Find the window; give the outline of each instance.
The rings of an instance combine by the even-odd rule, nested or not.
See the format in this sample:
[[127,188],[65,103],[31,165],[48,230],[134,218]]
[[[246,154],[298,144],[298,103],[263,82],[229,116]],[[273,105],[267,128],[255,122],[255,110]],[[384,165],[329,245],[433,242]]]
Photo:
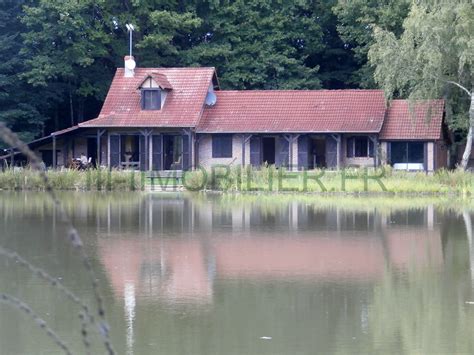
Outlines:
[[232,156],[232,135],[225,135],[221,134],[219,135],[213,135],[212,138],[212,157],[215,158],[231,158]]
[[141,102],[142,110],[160,110],[161,108],[161,90],[159,89],[142,89],[142,98]]
[[347,139],[347,157],[374,157],[374,144],[372,140],[365,136],[357,136],[355,137],[351,137]]
[[368,141],[367,137],[358,137],[354,139],[354,156],[357,157],[367,157],[368,155]]
[[424,163],[424,142],[391,142],[390,145],[391,152],[390,155],[390,161],[392,164],[403,163]]

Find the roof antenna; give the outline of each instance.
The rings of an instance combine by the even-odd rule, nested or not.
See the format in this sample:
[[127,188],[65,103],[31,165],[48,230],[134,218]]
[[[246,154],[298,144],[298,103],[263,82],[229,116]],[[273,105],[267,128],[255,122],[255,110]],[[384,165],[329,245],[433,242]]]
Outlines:
[[132,35],[134,30],[134,26],[131,24],[126,24],[126,27],[129,33],[129,56],[132,57],[132,42],[133,40]]
[[131,24],[126,24],[126,27],[129,33],[129,56],[125,56],[125,77],[133,77],[134,75],[134,70],[136,66],[136,63],[132,55],[132,45],[134,26]]

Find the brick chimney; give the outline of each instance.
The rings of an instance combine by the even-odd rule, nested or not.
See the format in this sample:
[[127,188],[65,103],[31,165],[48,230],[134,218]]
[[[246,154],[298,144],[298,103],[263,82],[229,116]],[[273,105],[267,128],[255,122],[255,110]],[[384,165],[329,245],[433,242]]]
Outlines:
[[124,76],[127,77],[134,77],[134,70],[136,66],[136,63],[133,56],[125,56],[124,59],[125,69]]

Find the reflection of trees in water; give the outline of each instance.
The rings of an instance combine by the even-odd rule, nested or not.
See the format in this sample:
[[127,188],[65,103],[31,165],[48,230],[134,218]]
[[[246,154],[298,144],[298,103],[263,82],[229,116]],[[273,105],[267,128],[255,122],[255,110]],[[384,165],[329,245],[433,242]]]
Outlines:
[[387,272],[381,283],[375,287],[373,302],[369,309],[369,319],[371,338],[368,347],[375,353],[421,353],[425,354],[442,353],[472,353],[474,349],[474,339],[471,334],[474,326],[474,307],[464,304],[472,296],[468,278],[453,278],[451,274],[436,271],[436,268],[410,269],[406,274],[396,274],[392,272]]

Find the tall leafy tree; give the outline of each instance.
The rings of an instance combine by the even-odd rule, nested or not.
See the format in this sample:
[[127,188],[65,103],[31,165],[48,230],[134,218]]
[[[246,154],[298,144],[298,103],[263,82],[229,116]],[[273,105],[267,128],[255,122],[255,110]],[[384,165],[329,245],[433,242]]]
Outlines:
[[353,69],[351,82],[363,88],[372,88],[377,86],[373,79],[374,68],[368,62],[367,56],[370,47],[374,42],[373,28],[375,26],[391,32],[398,36],[403,32],[403,22],[409,11],[411,0],[339,0],[334,7],[334,13],[338,16],[337,27],[339,33],[347,48],[353,51],[355,56],[356,64]]
[[[435,98],[446,96],[449,104],[455,112],[461,113],[450,118],[450,125],[455,128],[465,125],[468,127],[466,146],[461,163],[462,168],[466,169],[471,152],[474,130],[474,5],[471,1],[458,0],[436,2],[430,1],[421,1],[413,3],[409,14],[403,25],[404,30],[401,36],[397,37],[395,33],[378,28],[374,30],[375,42],[370,49],[369,54],[370,61],[375,67],[375,80],[384,88],[389,98],[395,95],[409,98],[413,100]],[[453,108],[453,102],[459,105]]]
[[10,128],[19,133],[21,138],[29,140],[40,134],[43,129],[45,120],[47,119],[48,104],[45,102],[44,98],[49,96],[47,92],[38,93],[36,90],[32,90],[31,86],[22,81],[19,74],[25,69],[23,59],[20,55],[22,43],[21,33],[24,31],[24,27],[19,20],[22,10],[22,6],[31,1],[8,0],[0,2],[0,115],[0,120],[6,123]]
[[217,6],[213,3],[198,8],[203,24],[193,37],[194,46],[187,54],[186,62],[191,65],[200,65],[217,66],[223,88],[244,89],[273,89],[316,88],[320,87],[317,64],[308,62],[309,54],[323,50],[322,33],[312,1],[287,2],[267,0],[238,0],[234,1],[223,1]]
[[31,85],[35,87],[47,87],[53,85],[59,92],[63,93],[63,100],[69,108],[69,126],[82,119],[84,107],[88,99],[102,99],[106,91],[111,64],[108,48],[114,29],[112,20],[106,11],[107,5],[106,0],[39,0],[37,4],[33,4],[24,7],[22,21],[26,28],[23,38],[23,46],[21,53],[25,58],[26,69],[21,76]]
[[151,64],[149,65],[175,66],[182,65],[184,52],[189,49],[192,45],[190,38],[192,32],[199,28],[201,24],[201,20],[192,12],[188,12],[180,13],[176,11],[164,10],[156,10],[150,12],[148,18],[150,25],[137,47],[144,58],[144,65]]
[[314,14],[314,19],[319,25],[321,29],[321,39],[322,45],[315,50],[311,50],[308,54],[305,64],[310,67],[319,66],[318,77],[320,78],[323,88],[328,89],[343,89],[357,86],[352,80],[353,74],[358,68],[358,64],[351,48],[346,45],[339,34],[337,26],[337,17],[333,9],[338,0],[326,0],[324,1],[312,1],[312,11]]
[[[134,0],[132,1],[109,1],[110,11],[114,16],[114,20],[117,28],[125,28],[125,23],[132,23],[136,30],[134,34],[134,53],[140,66],[158,67],[183,66],[184,52],[192,46],[190,39],[191,34],[198,29],[202,22],[196,15],[194,3],[181,0]],[[115,48],[117,55],[120,59],[129,50],[121,45],[127,43],[123,40],[119,47]]]

